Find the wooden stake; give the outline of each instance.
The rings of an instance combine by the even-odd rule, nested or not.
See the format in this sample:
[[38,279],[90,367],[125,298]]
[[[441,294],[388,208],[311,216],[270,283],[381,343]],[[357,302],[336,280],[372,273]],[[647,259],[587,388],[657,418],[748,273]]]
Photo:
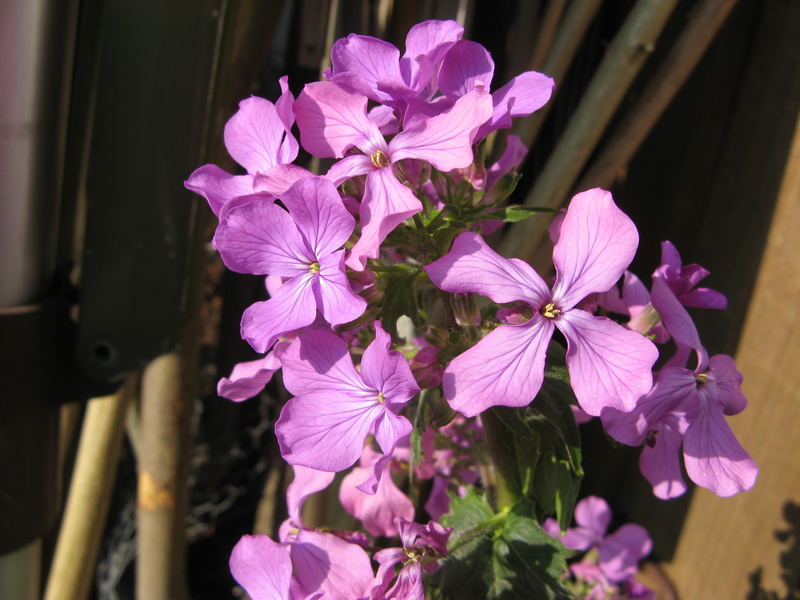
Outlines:
[[537,40],[529,63],[528,70],[540,70],[547,54],[556,31],[561,17],[566,6],[566,0],[551,0],[546,9],[545,14],[537,34]]

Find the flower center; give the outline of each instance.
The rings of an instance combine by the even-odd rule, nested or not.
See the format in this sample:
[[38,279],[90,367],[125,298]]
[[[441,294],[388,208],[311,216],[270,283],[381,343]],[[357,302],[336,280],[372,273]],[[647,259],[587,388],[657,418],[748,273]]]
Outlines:
[[561,314],[561,310],[555,306],[552,302],[545,305],[540,311],[543,316],[551,319],[556,317]]
[[706,384],[709,378],[709,377],[707,373],[701,373],[697,375],[696,374],[695,379],[697,384],[701,386]]
[[418,560],[419,556],[416,552],[409,550],[404,549],[404,551],[410,561],[414,562]]
[[378,402],[382,404],[384,404],[386,400],[386,399],[383,393],[381,392],[379,392],[377,398]]
[[370,158],[373,165],[377,168],[381,168],[385,167],[390,166],[391,162],[384,152],[380,150],[376,150],[370,154]]
[[319,262],[314,262],[309,265],[309,272],[313,274],[318,274],[320,271],[320,266]]

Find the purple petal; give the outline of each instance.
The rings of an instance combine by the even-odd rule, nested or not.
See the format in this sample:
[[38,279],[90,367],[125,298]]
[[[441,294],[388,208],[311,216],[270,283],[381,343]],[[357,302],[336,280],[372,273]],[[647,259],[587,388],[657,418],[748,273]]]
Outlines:
[[680,449],[683,439],[680,433],[672,427],[666,425],[660,427],[653,446],[645,446],[640,456],[639,466],[642,473],[653,487],[653,492],[656,497],[665,500],[678,497],[684,494],[687,488],[681,471],[680,460]]
[[680,300],[684,305],[689,307],[710,309],[723,310],[727,309],[727,299],[725,295],[715,290],[708,288],[698,288],[681,295]]
[[344,257],[344,249],[325,256],[319,261],[320,267],[319,276],[314,285],[314,292],[318,308],[328,323],[335,325],[351,322],[363,314],[367,306],[366,300],[353,292],[348,278],[345,272]]
[[604,292],[613,286],[630,263],[638,245],[638,233],[634,224],[615,204],[609,192],[597,188],[575,195],[571,201],[560,229],[560,235],[553,252],[553,260],[557,270],[557,276],[553,291],[554,300],[560,310],[566,310],[574,306],[591,293]]
[[333,534],[303,530],[298,535],[296,541],[291,544],[291,558],[299,588],[307,595],[322,592],[321,598],[333,600],[349,600],[368,597],[373,581],[373,572],[370,560],[365,551],[358,545],[346,542]]
[[376,339],[365,349],[361,363],[361,376],[366,384],[384,394],[387,402],[391,405],[396,405],[398,409],[421,390],[412,375],[407,359],[400,351],[390,350],[392,343],[391,336],[383,329],[380,321],[374,321]]
[[[393,457],[393,454],[379,454],[373,451],[369,445],[365,445],[360,462],[361,466],[370,466],[367,470],[366,477],[362,482],[356,485],[356,488],[363,493],[368,495],[372,495],[376,493],[378,485],[384,473],[388,467]],[[365,462],[365,454],[369,454],[374,458],[370,458],[371,466]]]
[[508,135],[506,141],[506,147],[503,153],[496,163],[491,166],[487,172],[486,189],[491,189],[497,181],[512,170],[518,167],[522,162],[527,154],[528,149],[517,135]]
[[527,406],[534,398],[542,385],[546,349],[553,332],[552,322],[536,314],[524,325],[503,325],[493,331],[471,348],[454,359],[444,371],[443,380],[444,395],[451,407],[466,416],[473,417],[492,406]]
[[241,335],[258,353],[265,353],[280,336],[312,324],[316,317],[316,306],[312,286],[315,277],[309,274],[292,278],[285,282],[275,295],[267,301],[257,302],[246,309],[241,319]]
[[[290,90],[288,82],[288,76],[283,76],[279,78],[279,84],[282,92],[275,104],[276,111],[283,124],[286,131],[290,131],[295,120],[293,109],[294,97]],[[291,162],[293,158],[286,161],[286,163]]]
[[391,455],[399,441],[411,433],[413,426],[407,418],[397,415],[388,407],[384,405],[384,409],[376,416],[374,425],[371,431],[374,435],[377,442],[384,454]]
[[253,177],[249,175],[232,175],[213,164],[209,164],[198,167],[183,184],[187,189],[204,197],[207,201],[213,213],[218,216],[223,205],[233,198],[252,194],[254,190],[254,184]]
[[475,293],[486,296],[499,304],[522,300],[537,309],[546,303],[550,296],[549,290],[539,275],[526,263],[517,259],[506,259],[490,248],[479,234],[464,232],[456,238],[449,253],[436,261],[424,267],[434,285],[443,290],[454,293]]
[[242,401],[253,397],[260,393],[276,371],[281,368],[281,362],[272,351],[262,358],[257,360],[239,363],[235,365],[229,378],[223,378],[218,382],[217,389],[218,395],[233,401]]
[[398,535],[398,528],[395,522],[395,518],[400,517],[407,520],[413,520],[415,510],[413,504],[407,496],[401,492],[388,473],[381,477],[375,494],[369,495],[357,489],[357,485],[371,468],[356,467],[342,481],[339,493],[339,498],[343,508],[350,514],[362,521],[365,529],[374,536],[383,536],[392,537]]
[[666,240],[661,242],[661,265],[666,266],[671,271],[679,272],[682,265],[682,259],[676,247],[669,241]]
[[419,200],[408,187],[399,182],[389,167],[373,170],[367,176],[365,193],[360,208],[361,236],[352,249],[346,261],[346,265],[358,271],[364,270],[367,258],[378,258],[380,245],[389,233],[406,219],[423,210]]
[[382,135],[375,124],[367,117],[367,97],[359,93],[350,91],[332,82],[315,82],[306,85],[296,101],[294,107],[303,147],[312,154],[321,157],[341,158],[347,149],[354,146],[369,154],[374,150],[380,149],[386,152],[387,148]]
[[377,392],[365,385],[354,366],[345,342],[335,334],[323,331],[311,330],[302,333],[282,355],[284,384],[288,391],[296,396],[312,393],[332,391],[345,395],[366,397],[377,396]]
[[758,472],[758,466],[740,444],[730,428],[724,416],[721,405],[716,402],[706,400],[701,402],[700,409],[686,432],[684,440],[684,461],[687,473],[694,482],[721,497],[728,497],[750,489],[754,485]]
[[295,165],[287,164],[279,164],[262,173],[256,174],[253,179],[253,187],[256,192],[264,192],[277,197],[282,196],[297,180],[314,175],[306,169]]
[[574,517],[576,522],[581,526],[594,534],[597,539],[602,538],[605,534],[611,521],[611,511],[606,501],[600,497],[594,496],[588,496],[576,504]]
[[659,277],[653,277],[652,284],[652,293],[651,300],[654,307],[658,312],[665,328],[678,344],[694,349],[698,358],[698,370],[705,370],[708,358],[707,352],[701,344],[697,330],[690,316],[675,296],[666,281]]
[[244,535],[234,547],[230,557],[229,564],[231,572],[234,578],[245,590],[252,600],[286,600],[289,596],[289,589],[292,572],[292,566],[290,556],[290,548],[286,545],[278,544],[266,536],[260,535],[254,536]]
[[736,365],[734,359],[727,355],[713,355],[709,361],[709,370],[714,375],[716,384],[719,390],[719,399],[726,415],[734,415],[740,413],[746,408],[748,403],[746,398],[741,391],[741,386],[743,379],[742,374],[736,369]]
[[309,266],[315,261],[289,213],[264,196],[251,196],[237,199],[237,205],[229,204],[224,210],[214,238],[216,246],[227,268],[237,272],[253,274],[269,274],[292,277],[309,273]]
[[468,167],[473,161],[472,143],[479,126],[487,120],[491,113],[491,100],[488,93],[481,91],[472,91],[462,97],[447,111],[430,118],[412,129],[407,129],[393,138],[389,145],[389,155],[392,161],[408,158],[414,158],[426,161],[442,171]]
[[438,76],[438,86],[442,93],[451,100],[455,100],[476,89],[490,91],[495,66],[490,54],[481,44],[471,41],[463,40],[454,44],[447,53],[442,63]]
[[286,495],[287,509],[289,518],[299,524],[302,523],[301,518],[302,507],[306,499],[313,494],[325,489],[332,483],[335,476],[333,472],[322,471],[298,465],[293,467],[294,474],[294,478],[287,488]]
[[606,577],[613,582],[621,582],[636,575],[639,561],[648,555],[652,549],[652,542],[648,533],[643,527],[635,524],[625,524],[612,534],[605,538],[599,549],[599,565]]
[[328,179],[336,186],[340,185],[345,181],[351,178],[363,175],[376,170],[369,156],[361,154],[348,156],[333,164],[324,177]]
[[478,138],[481,139],[496,129],[511,127],[511,117],[526,116],[539,109],[549,101],[555,86],[554,80],[544,74],[532,71],[528,71],[517,76],[504,86],[492,93],[493,109],[491,120],[478,132]]
[[[588,550],[594,546],[599,542],[599,537],[591,530],[583,527],[567,528],[564,536],[556,536],[567,548],[578,551],[584,551]],[[556,523],[556,531],[558,527]]]
[[[440,63],[454,43],[461,39],[463,32],[463,27],[453,20],[430,20],[414,25],[409,31],[406,38],[405,53],[400,62],[400,66],[404,79],[413,89],[418,91],[427,84],[427,79],[435,68]],[[419,58],[425,56],[428,68],[421,70]]]
[[301,465],[324,471],[341,471],[355,463],[361,454],[365,438],[369,434],[373,424],[385,409],[376,398],[356,398],[335,391],[309,393],[293,398],[283,407],[280,417],[275,425],[275,431],[284,460],[293,465]]
[[337,250],[348,240],[355,226],[355,219],[346,209],[333,183],[323,177],[306,177],[298,181],[281,196],[281,200],[287,208],[301,235],[305,238],[314,256],[318,259]]
[[381,101],[386,98],[377,92],[378,82],[385,79],[391,79],[402,80],[399,64],[400,58],[399,50],[391,44],[382,40],[371,37],[354,34],[350,34],[345,38],[338,39],[331,48],[331,61],[333,78],[345,72],[351,72],[357,74],[366,82],[371,92],[370,96],[373,100]]
[[279,153],[286,129],[274,105],[265,99],[257,97],[250,97],[240,102],[239,109],[226,124],[224,130],[225,145],[230,155],[251,174],[267,170],[280,162],[291,162],[297,156],[284,156],[285,161],[279,161]]
[[447,479],[435,475],[432,480],[432,487],[424,508],[425,510],[432,519],[439,519],[450,510],[450,497],[448,493],[448,483]]
[[566,357],[571,384],[581,408],[593,416],[599,416],[605,407],[612,407],[627,413],[633,410],[638,399],[649,391],[652,386],[652,367],[658,356],[658,351],[654,344],[638,333],[631,331],[604,317],[596,317],[578,309],[571,309],[555,320],[555,324],[568,340],[568,348]]

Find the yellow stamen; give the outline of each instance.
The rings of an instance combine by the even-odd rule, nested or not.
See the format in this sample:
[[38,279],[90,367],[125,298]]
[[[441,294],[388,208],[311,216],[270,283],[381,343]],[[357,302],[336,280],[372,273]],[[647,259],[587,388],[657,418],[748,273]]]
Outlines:
[[698,385],[703,385],[707,383],[709,377],[707,373],[701,373],[697,375],[696,374],[695,378]]
[[413,551],[408,550],[404,550],[410,561],[414,561],[418,560],[419,556],[418,554]]
[[313,274],[316,274],[320,272],[320,265],[318,262],[314,262],[309,265],[309,272]]
[[379,150],[375,150],[370,156],[371,161],[373,165],[377,168],[381,168],[389,166],[391,163],[389,159],[383,151]]
[[544,317],[549,318],[554,318],[561,314],[561,310],[555,307],[555,304],[551,302],[547,304],[541,309],[541,313]]
[[384,404],[386,399],[382,392],[379,392],[377,398],[377,399],[379,403]]

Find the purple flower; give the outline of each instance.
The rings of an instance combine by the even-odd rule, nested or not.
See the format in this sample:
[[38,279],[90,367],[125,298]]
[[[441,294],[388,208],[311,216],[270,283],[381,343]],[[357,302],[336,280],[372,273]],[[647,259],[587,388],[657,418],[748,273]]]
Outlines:
[[391,338],[376,320],[375,325],[376,338],[364,351],[359,372],[355,368],[345,343],[334,334],[318,331],[309,331],[300,335],[283,356],[284,385],[295,396],[284,407],[275,427],[282,455],[287,462],[326,471],[342,471],[359,460],[366,435],[374,435],[384,454],[390,456],[398,440],[410,433],[412,424],[398,413],[419,390],[406,360],[400,352],[390,350]]
[[479,293],[498,303],[523,302],[530,318],[524,322],[500,326],[451,362],[444,372],[443,389],[450,406],[467,416],[474,416],[494,405],[525,406],[533,400],[542,385],[546,350],[555,327],[563,333],[568,343],[567,364],[573,389],[582,408],[590,415],[598,416],[604,407],[612,406],[624,411],[632,411],[636,402],[652,385],[651,368],[659,353],[649,340],[603,317],[597,317],[574,307],[587,295],[608,290],[620,276],[633,257],[638,243],[638,234],[631,220],[616,207],[609,192],[596,189],[576,195],[569,206],[553,254],[557,275],[552,292],[529,265],[518,259],[505,259],[492,250],[478,234],[463,233],[457,237],[450,252],[425,268],[434,284],[441,289],[455,293]]
[[[285,166],[296,158],[298,151],[298,143],[291,133],[294,117],[292,110],[293,96],[289,90],[287,76],[279,79],[283,94],[275,104],[258,97],[250,97],[240,102],[239,109],[225,125],[224,138],[226,148],[233,159],[247,170],[247,175],[232,175],[212,164],[202,166],[195,170],[185,182],[185,187],[206,198],[212,211],[218,216],[223,205],[235,197],[248,195],[260,190],[254,188],[254,176],[270,172],[279,165]],[[289,165],[289,170],[300,168]]]
[[221,214],[221,219],[214,241],[228,269],[242,273],[279,275],[286,280],[270,300],[254,303],[243,314],[241,330],[242,336],[258,352],[265,352],[281,335],[312,324],[318,310],[329,324],[335,325],[352,321],[364,312],[367,303],[351,290],[344,268],[344,250],[338,250],[349,237],[355,225],[354,219],[346,210],[333,184],[322,177],[307,177],[294,184],[281,198],[288,212],[263,196],[247,196],[230,203]]
[[347,259],[347,265],[356,270],[364,270],[367,258],[377,258],[380,245],[389,233],[403,221],[422,210],[422,205],[412,191],[397,178],[392,165],[404,159],[417,159],[427,161],[442,172],[468,166],[473,160],[472,143],[478,128],[491,115],[491,101],[486,93],[474,92],[463,97],[444,113],[423,121],[413,128],[404,130],[387,143],[377,126],[366,113],[368,97],[330,82],[318,82],[306,85],[294,105],[303,147],[316,156],[342,158],[351,147],[360,150],[362,154],[350,155],[332,166],[326,176],[337,185],[352,177],[366,175],[365,191],[360,208],[361,237],[352,249]]
[[262,358],[252,361],[237,363],[232,370],[230,377],[224,377],[218,382],[217,391],[219,396],[238,402],[246,400],[259,394],[270,380],[273,374],[281,368],[280,354],[288,346],[288,342],[280,342]]
[[723,310],[727,308],[727,298],[719,292],[709,288],[698,288],[694,287],[703,279],[709,275],[709,271],[697,264],[683,265],[680,255],[674,245],[668,241],[663,241],[662,245],[661,266],[654,272],[654,277],[664,279],[682,305],[689,307],[702,308],[709,308]]

